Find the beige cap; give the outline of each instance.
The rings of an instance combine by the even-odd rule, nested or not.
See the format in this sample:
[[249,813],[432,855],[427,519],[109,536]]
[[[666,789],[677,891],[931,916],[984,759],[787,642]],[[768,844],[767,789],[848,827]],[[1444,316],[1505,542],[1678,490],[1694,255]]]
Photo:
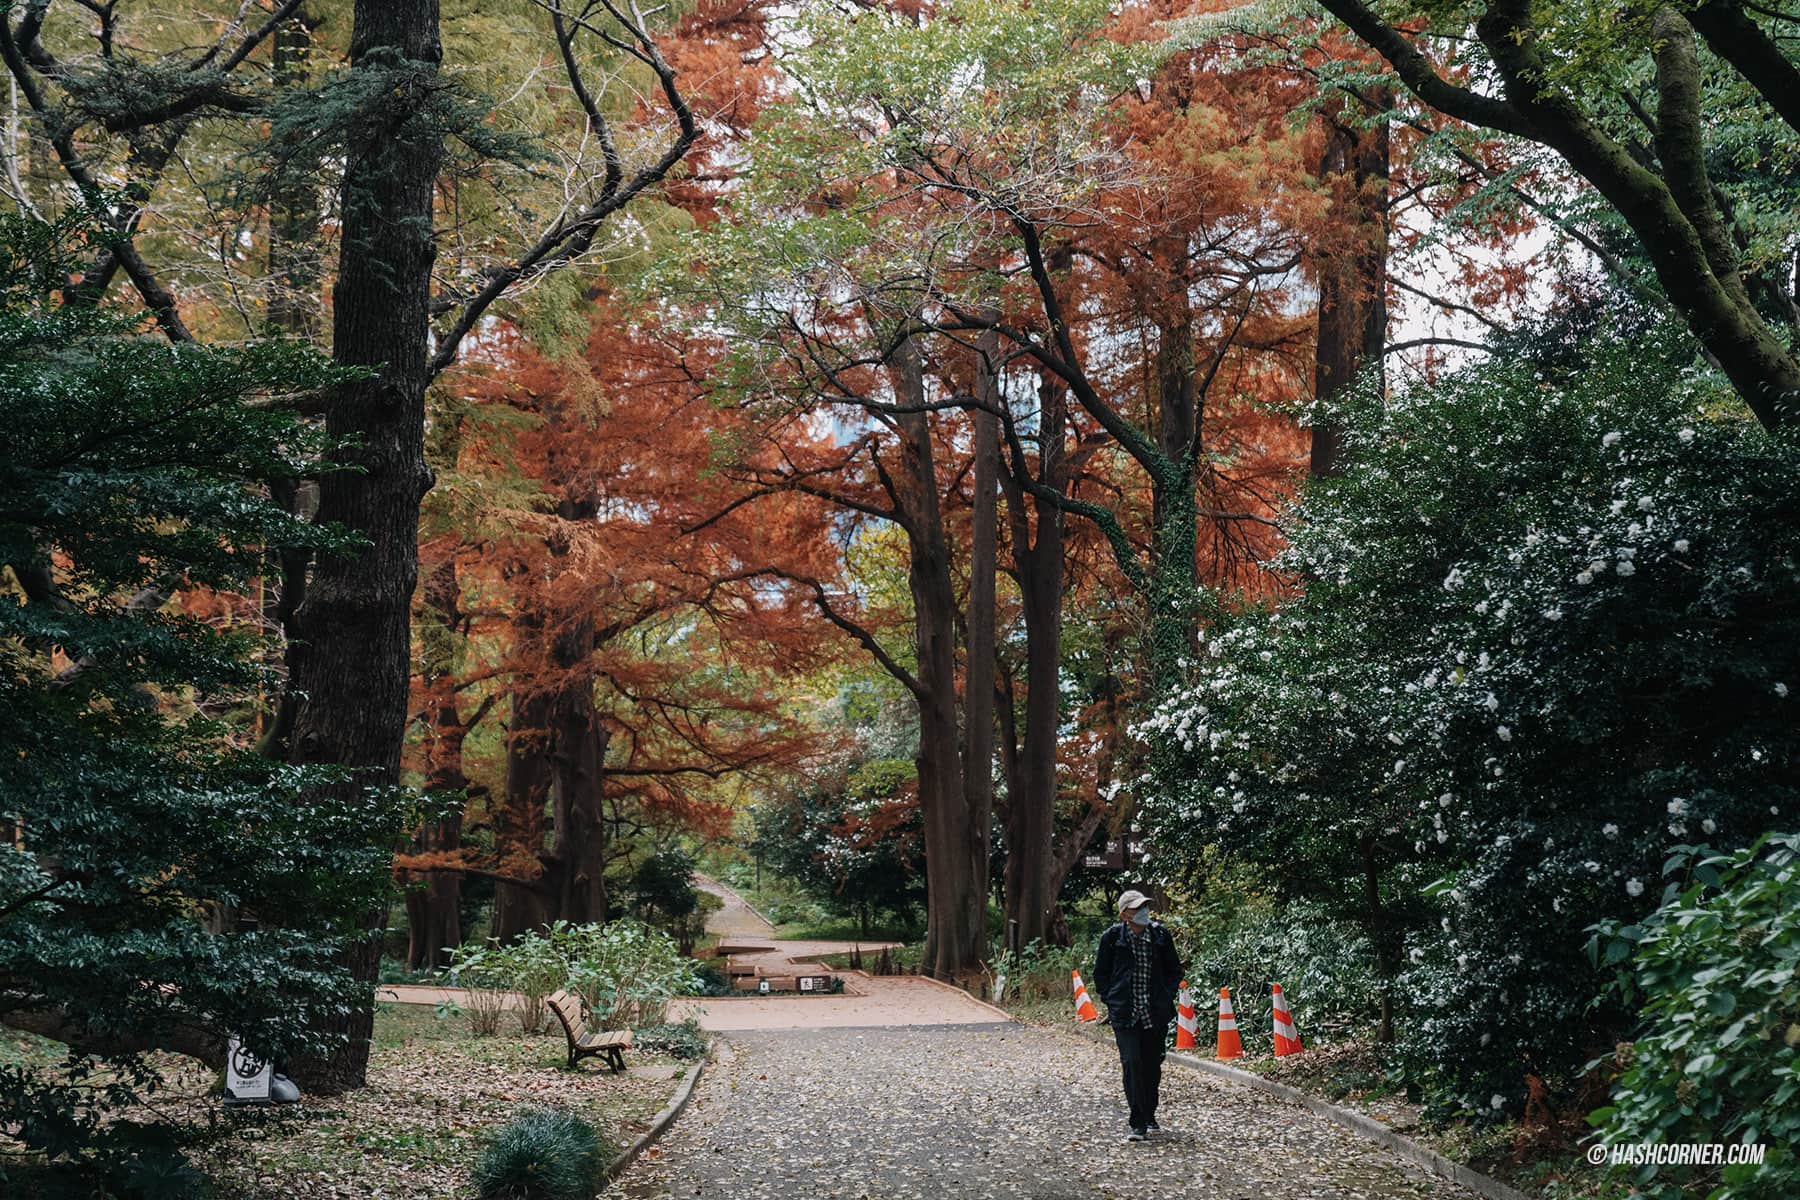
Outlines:
[[1142,892],[1135,890],[1127,890],[1119,897],[1117,909],[1122,912],[1133,909],[1150,902],[1150,898]]

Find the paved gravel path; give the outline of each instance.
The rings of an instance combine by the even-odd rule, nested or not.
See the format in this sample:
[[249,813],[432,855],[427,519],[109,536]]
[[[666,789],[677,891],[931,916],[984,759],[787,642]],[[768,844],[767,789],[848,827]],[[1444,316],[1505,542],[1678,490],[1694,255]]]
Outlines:
[[709,932],[725,935],[749,935],[762,938],[773,937],[773,928],[770,923],[752,909],[733,889],[709,876],[696,872],[693,877],[696,887],[721,899],[722,907],[707,919],[706,928]]
[[1061,1032],[997,1023],[982,1025],[732,1033],[702,1080],[693,1104],[651,1156],[633,1165],[611,1194],[642,1200],[664,1197],[746,1198],[799,1196],[910,1200],[949,1196],[1008,1200],[1189,1199],[1473,1200],[1473,1194],[1429,1175],[1305,1109],[1170,1063],[1165,1073],[1160,1116],[1169,1132],[1148,1143],[1126,1143],[1117,1058],[1111,1047]]
[[854,990],[840,995],[713,998],[676,1000],[670,1004],[668,1020],[678,1021],[693,1017],[708,1031],[807,1029],[883,1026],[920,1026],[987,1024],[1004,1019],[1004,1013],[976,1000],[960,990],[914,976],[854,977]]

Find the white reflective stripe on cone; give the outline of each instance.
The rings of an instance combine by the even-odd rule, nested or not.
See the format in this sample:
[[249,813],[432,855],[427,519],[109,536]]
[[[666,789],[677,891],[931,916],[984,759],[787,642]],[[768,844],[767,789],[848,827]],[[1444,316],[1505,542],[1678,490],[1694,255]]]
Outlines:
[[1237,1025],[1234,1019],[1227,1017],[1223,1017],[1218,1024],[1221,1031],[1233,1030],[1237,1030]]
[[1284,1037],[1291,1039],[1297,1039],[1297,1034],[1291,1023],[1278,1019],[1273,1022],[1274,1031]]

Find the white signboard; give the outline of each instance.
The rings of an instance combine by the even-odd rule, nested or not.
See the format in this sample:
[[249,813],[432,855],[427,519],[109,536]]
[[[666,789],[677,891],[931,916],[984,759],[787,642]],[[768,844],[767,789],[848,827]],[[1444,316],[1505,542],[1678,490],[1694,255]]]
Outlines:
[[273,1071],[272,1063],[258,1059],[242,1046],[236,1034],[229,1038],[226,1071],[226,1101],[238,1103],[268,1102],[271,1098]]

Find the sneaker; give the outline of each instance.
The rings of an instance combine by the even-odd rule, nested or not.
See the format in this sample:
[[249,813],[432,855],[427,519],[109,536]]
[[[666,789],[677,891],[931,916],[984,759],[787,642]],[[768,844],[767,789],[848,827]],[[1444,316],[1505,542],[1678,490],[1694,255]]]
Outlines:
[[1126,1141],[1135,1142],[1141,1142],[1147,1140],[1147,1135],[1146,1130],[1132,1126]]
[[1147,1122],[1146,1129],[1146,1133],[1161,1133],[1162,1128],[1154,1118]]

